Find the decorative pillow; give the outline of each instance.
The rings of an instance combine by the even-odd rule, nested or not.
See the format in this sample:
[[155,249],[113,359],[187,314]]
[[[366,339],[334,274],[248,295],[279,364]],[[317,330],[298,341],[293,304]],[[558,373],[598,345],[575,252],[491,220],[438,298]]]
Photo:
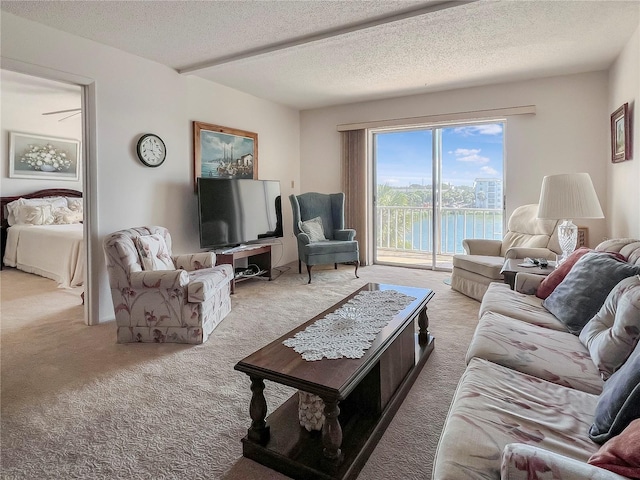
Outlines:
[[633,351],[640,337],[640,276],[636,275],[623,280],[615,286],[608,296],[600,310],[585,326],[579,336],[580,340],[589,350],[591,358],[600,371],[604,381],[619,368]]
[[589,458],[588,463],[596,466],[630,478],[640,478],[640,444],[640,419],[636,419],[629,424],[618,436],[612,438],[608,441],[594,454]]
[[14,216],[16,225],[26,224],[31,225],[51,225],[54,221],[52,207],[49,203],[42,205],[19,205],[14,208]]
[[67,207],[61,207],[53,211],[53,224],[72,224],[81,223],[83,220],[83,216],[81,211],[73,211]]
[[601,444],[620,433],[632,421],[640,417],[640,348],[636,348],[625,364],[605,382],[603,391],[599,398],[594,415],[594,420],[589,430],[589,437],[595,442]]
[[568,256],[568,258],[546,277],[540,284],[536,292],[536,296],[542,299],[546,299],[563,280],[578,260],[584,255],[592,250],[587,247],[580,247]]
[[143,270],[149,271],[166,270],[175,270],[175,266],[168,252],[168,248],[164,239],[161,235],[156,234],[142,236],[136,237],[134,240],[140,256]]
[[565,261],[546,277],[540,284],[535,294],[538,297],[542,299],[546,299],[564,279],[569,272],[578,260],[587,253],[592,252],[600,254],[604,254],[611,255],[625,262],[626,258],[622,255],[616,252],[597,252],[586,247],[580,247],[571,254],[569,256]]
[[83,200],[82,198],[70,197],[66,197],[67,205],[67,206],[71,211],[78,212],[82,214],[83,210]]
[[7,204],[7,221],[10,226],[16,224],[17,224],[16,214],[16,210],[23,206],[32,206],[51,205],[53,211],[54,209],[67,206],[67,202],[64,197],[45,197],[43,198],[39,198],[29,199],[21,198]]
[[322,220],[321,217],[315,217],[315,218],[299,223],[299,229],[308,235],[311,242],[317,242],[321,241],[326,240],[324,233]]
[[549,296],[543,302],[543,306],[560,320],[572,334],[578,335],[587,322],[599,311],[609,293],[621,280],[640,273],[640,266],[635,266],[608,255],[603,255],[597,252],[589,252],[580,258],[564,279]]

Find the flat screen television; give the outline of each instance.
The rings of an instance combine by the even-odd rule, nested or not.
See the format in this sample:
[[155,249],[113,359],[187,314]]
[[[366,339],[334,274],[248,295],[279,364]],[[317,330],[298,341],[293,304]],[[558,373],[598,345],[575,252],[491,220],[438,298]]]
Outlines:
[[280,181],[221,178],[198,178],[198,187],[197,191],[198,201],[200,246],[206,248],[234,247],[242,244],[255,243],[259,240],[283,236]]

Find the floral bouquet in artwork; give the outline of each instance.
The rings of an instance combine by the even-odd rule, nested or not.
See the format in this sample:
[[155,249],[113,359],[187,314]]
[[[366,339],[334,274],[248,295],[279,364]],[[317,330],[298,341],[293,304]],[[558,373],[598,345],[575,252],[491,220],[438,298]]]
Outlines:
[[25,151],[20,159],[21,163],[28,164],[32,169],[45,172],[66,171],[71,167],[72,162],[67,158],[67,154],[64,150],[56,148],[50,144],[42,145],[30,144]]

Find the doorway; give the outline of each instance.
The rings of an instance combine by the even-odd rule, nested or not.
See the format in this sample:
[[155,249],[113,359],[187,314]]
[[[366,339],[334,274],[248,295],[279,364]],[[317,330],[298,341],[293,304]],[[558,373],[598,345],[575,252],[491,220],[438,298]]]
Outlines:
[[[95,158],[93,136],[91,132],[95,132],[95,84],[91,79],[9,59],[3,59],[2,73],[33,80],[27,83],[23,93],[27,96],[31,95],[34,105],[38,106],[37,116],[52,112],[51,117],[53,121],[68,126],[70,121],[77,123],[77,137],[80,141],[80,181],[73,185],[63,181],[55,185],[28,185],[22,184],[16,194],[48,188],[69,188],[83,191],[83,235],[85,262],[84,299],[84,323],[90,325],[99,323],[97,295],[92,286],[96,284],[95,272],[90,261],[92,248],[89,240],[94,234],[96,222],[94,204],[90,193],[95,190],[95,181],[91,167],[91,159]],[[76,102],[72,108],[43,108],[41,92],[28,86],[40,84],[45,85],[51,90],[47,95],[59,96],[64,103],[72,99]],[[14,129],[6,126],[3,107],[3,128]],[[58,112],[57,110],[72,110],[72,112]],[[3,184],[11,179],[2,178]],[[31,131],[27,128],[17,128],[20,130]]]
[[504,226],[504,142],[505,120],[497,120],[489,122],[376,130],[372,132],[374,195],[374,263],[450,271],[454,254],[464,253],[462,242],[465,238],[502,239]]

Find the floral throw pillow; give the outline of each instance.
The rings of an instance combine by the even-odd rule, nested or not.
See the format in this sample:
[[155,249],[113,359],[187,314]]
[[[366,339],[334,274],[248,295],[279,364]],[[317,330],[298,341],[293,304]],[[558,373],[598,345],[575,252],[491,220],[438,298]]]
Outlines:
[[604,380],[608,379],[625,361],[634,349],[640,338],[640,276],[636,275],[620,281],[609,294],[597,314],[588,322],[580,333],[579,339],[589,350],[591,358],[599,369]]
[[324,234],[323,225],[321,217],[315,217],[315,218],[302,222],[300,222],[299,227],[301,231],[308,235],[311,242],[317,242],[327,240]]
[[168,270],[175,270],[175,266],[169,254],[168,249],[163,237],[158,234],[152,234],[138,237],[134,240],[137,249],[139,253],[143,270],[149,271]]

